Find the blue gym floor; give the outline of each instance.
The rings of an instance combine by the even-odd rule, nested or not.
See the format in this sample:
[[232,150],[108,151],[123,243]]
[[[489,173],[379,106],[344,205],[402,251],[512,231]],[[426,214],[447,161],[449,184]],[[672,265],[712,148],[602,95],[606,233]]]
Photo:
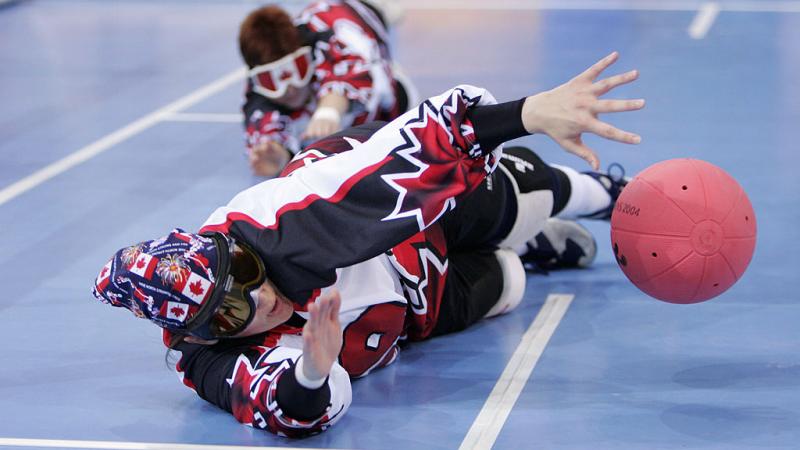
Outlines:
[[[174,226],[195,230],[216,206],[226,203],[237,191],[259,181],[250,175],[243,153],[242,129],[236,118],[242,95],[236,39],[239,22],[257,2],[29,1],[0,4],[0,354],[0,448],[146,448],[133,443],[220,445],[371,449],[466,448],[492,391],[550,293],[575,295],[532,372],[509,372],[522,389],[510,402],[508,415],[492,416],[497,434],[477,444],[502,449],[800,448],[800,231],[798,131],[800,121],[800,2],[747,1],[708,3],[690,1],[474,2],[408,2],[405,18],[394,30],[395,55],[426,97],[462,82],[488,87],[500,101],[514,99],[563,83],[614,49],[622,55],[609,74],[640,68],[642,78],[614,96],[648,99],[644,111],[607,117],[615,125],[643,135],[638,148],[589,138],[605,165],[617,161],[633,174],[655,162],[674,157],[694,157],[716,163],[735,177],[749,194],[758,218],[758,245],[748,271],[732,289],[710,302],[689,306],[666,304],[647,297],[628,282],[613,260],[606,223],[590,223],[601,249],[596,264],[589,270],[530,275],[525,301],[513,314],[483,322],[462,333],[418,344],[403,351],[397,363],[354,383],[353,404],[344,420],[324,434],[296,442],[244,427],[182,386],[166,365],[158,328],[100,303],[89,294],[93,279],[108,257],[121,246],[163,234]],[[585,169],[583,162],[562,152],[544,137],[521,139],[550,161]],[[693,39],[688,30],[702,9],[721,9],[705,32]]]

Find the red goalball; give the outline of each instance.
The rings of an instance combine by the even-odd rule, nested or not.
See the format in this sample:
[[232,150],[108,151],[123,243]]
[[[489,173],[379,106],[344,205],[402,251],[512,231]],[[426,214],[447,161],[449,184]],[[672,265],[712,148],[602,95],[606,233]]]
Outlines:
[[619,266],[634,285],[654,298],[667,302],[685,304],[702,302],[716,297],[732,286],[744,273],[751,259],[756,244],[756,218],[748,197],[736,180],[719,167],[704,161],[693,159],[673,159],[654,164],[637,175],[622,191],[611,217],[611,243]]

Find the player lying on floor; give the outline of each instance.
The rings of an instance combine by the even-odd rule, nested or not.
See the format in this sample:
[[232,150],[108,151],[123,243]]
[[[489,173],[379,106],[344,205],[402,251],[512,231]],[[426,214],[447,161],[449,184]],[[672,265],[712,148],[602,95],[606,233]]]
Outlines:
[[323,0],[311,4],[293,19],[280,7],[273,5],[260,8],[249,14],[240,27],[239,42],[241,54],[249,69],[249,74],[243,107],[248,158],[253,172],[261,176],[275,176],[304,143],[329,135],[349,126],[376,120],[391,120],[410,107],[409,98],[416,95],[409,81],[400,75],[390,57],[386,24],[382,12],[371,2],[355,0]]
[[429,100],[390,123],[358,126],[322,140],[295,158],[284,176],[263,182],[238,194],[228,205],[215,211],[196,235],[177,230],[164,237],[120,249],[105,266],[96,280],[94,295],[102,301],[128,309],[164,328],[165,344],[181,352],[177,367],[185,383],[203,398],[232,413],[242,423],[296,438],[323,431],[342,417],[351,402],[350,377],[359,377],[396,359],[399,339],[419,340],[463,329],[481,318],[514,309],[524,293],[525,274],[516,252],[544,228],[579,242],[585,256],[562,253],[564,264],[586,265],[594,253],[581,230],[549,216],[608,218],[621,184],[603,175],[547,165],[525,148],[511,148],[504,157],[501,142],[531,133],[544,133],[598,169],[597,155],[581,142],[581,133],[590,132],[625,143],[638,143],[640,138],[597,120],[597,113],[637,110],[643,106],[643,100],[601,100],[597,97],[637,77],[635,70],[595,82],[600,73],[618,58],[615,52],[563,86],[513,102],[497,104],[487,91],[463,84]]

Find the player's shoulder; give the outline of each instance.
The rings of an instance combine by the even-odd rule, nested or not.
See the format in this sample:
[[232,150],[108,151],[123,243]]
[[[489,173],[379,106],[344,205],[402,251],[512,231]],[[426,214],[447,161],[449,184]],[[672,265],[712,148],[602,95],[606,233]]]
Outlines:
[[381,128],[386,125],[386,122],[380,121],[375,121],[351,127],[316,141],[306,146],[302,151],[298,152],[295,156],[283,170],[280,176],[287,176],[298,169],[306,166],[318,160],[326,158],[332,155],[345,152],[351,150],[357,145],[366,141]]
[[352,15],[352,11],[345,1],[331,0],[320,0],[311,3],[302,10],[295,19],[295,24],[303,24],[308,26],[314,31],[324,31],[332,28],[334,22],[338,19]]

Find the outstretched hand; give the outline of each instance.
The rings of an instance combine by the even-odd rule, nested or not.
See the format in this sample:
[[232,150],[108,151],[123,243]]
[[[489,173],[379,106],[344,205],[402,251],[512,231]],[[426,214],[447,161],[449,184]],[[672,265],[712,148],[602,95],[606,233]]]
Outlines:
[[303,329],[303,371],[306,378],[315,380],[327,377],[333,364],[337,360],[343,341],[339,315],[341,300],[338,291],[333,291],[308,305],[309,318]]
[[566,83],[551,90],[528,97],[524,103],[522,113],[523,124],[529,133],[542,133],[547,135],[568,152],[576,155],[587,161],[594,170],[599,170],[600,164],[596,152],[584,144],[581,135],[586,132],[592,133],[607,139],[629,144],[638,144],[641,140],[639,135],[621,130],[598,119],[598,114],[631,111],[643,108],[645,104],[644,99],[610,100],[602,100],[598,98],[619,86],[632,82],[638,78],[638,71],[634,70],[597,81],[601,73],[618,59],[619,53],[613,52],[576,77]]

